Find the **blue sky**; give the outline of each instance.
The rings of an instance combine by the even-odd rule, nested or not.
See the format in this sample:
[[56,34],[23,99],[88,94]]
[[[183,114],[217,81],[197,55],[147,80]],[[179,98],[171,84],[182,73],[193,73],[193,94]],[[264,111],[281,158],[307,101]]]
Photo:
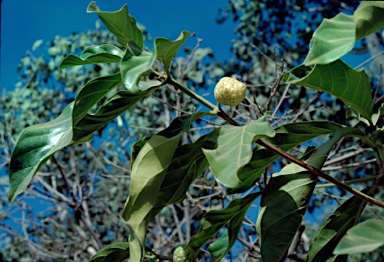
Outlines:
[[[1,8],[1,38],[0,89],[13,90],[18,80],[16,70],[21,57],[31,48],[36,40],[41,39],[45,42],[54,39],[55,35],[67,36],[74,32],[86,31],[95,29],[95,23],[98,18],[96,14],[86,13],[86,9],[91,0],[3,0]],[[221,25],[216,25],[215,18],[219,7],[225,8],[228,1],[187,0],[189,1],[171,0],[100,0],[96,2],[102,11],[117,11],[127,2],[129,13],[133,15],[139,23],[145,25],[152,37],[166,37],[172,39],[177,38],[183,29],[197,33],[198,37],[203,39],[202,47],[211,47],[218,60],[228,59],[230,55],[229,47],[234,36],[234,25],[227,22]]]

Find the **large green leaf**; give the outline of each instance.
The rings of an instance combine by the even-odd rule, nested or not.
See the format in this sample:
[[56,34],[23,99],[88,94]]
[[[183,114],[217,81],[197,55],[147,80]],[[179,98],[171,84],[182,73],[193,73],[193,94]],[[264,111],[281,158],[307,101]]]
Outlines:
[[[311,243],[310,248],[308,252],[308,262],[320,262],[324,261],[329,258],[333,257],[333,251],[336,245],[345,234],[347,230],[356,224],[361,213],[367,202],[355,196],[353,196],[336,209],[334,213],[328,218],[320,228],[316,234],[315,238]],[[339,256],[337,261],[346,261],[347,256]]]
[[[152,53],[145,50],[132,41],[128,41],[127,48],[121,61],[120,65],[122,80],[128,91],[134,94],[144,91],[149,88],[154,86],[150,85],[146,85],[146,87],[141,87],[140,89],[139,83],[141,76],[150,69],[151,69],[156,59],[156,51]],[[156,85],[162,84],[157,82],[156,82]]]
[[241,181],[238,177],[238,170],[249,162],[252,156],[252,145],[256,139],[264,137],[273,137],[275,133],[264,116],[258,120],[250,123],[244,126],[225,126],[218,129],[217,136],[217,143],[218,145],[216,149],[202,149],[212,169],[214,175],[218,182],[229,188],[235,188],[240,185]]
[[119,62],[123,56],[123,51],[117,47],[112,45],[106,45],[96,45],[88,47],[84,51],[80,56],[70,55],[64,58],[60,64],[58,69],[60,69],[72,66],[89,64],[104,63]]
[[311,47],[304,63],[306,65],[331,63],[350,51],[353,47],[355,43],[355,26],[353,17],[342,13],[340,13],[332,19],[324,19],[313,35],[311,41]]
[[28,127],[22,131],[13,150],[10,161],[9,174],[10,183],[9,198],[10,203],[12,203],[17,195],[23,192],[27,187],[40,166],[44,164],[55,152],[69,145],[72,141],[73,130],[72,129],[72,117],[73,103],[71,103],[57,118],[47,123]]
[[384,22],[382,18],[384,15],[384,3],[381,1],[363,1],[352,16],[341,13],[330,19],[324,19],[312,36],[310,49],[304,64],[308,66],[314,64],[325,64],[333,62],[337,60],[344,55],[351,51],[356,41],[368,35],[377,31],[384,26]]
[[107,262],[112,261],[117,262],[124,261],[129,258],[129,242],[116,242],[105,247],[98,251],[90,260],[90,262]]
[[143,36],[141,31],[138,27],[136,23],[136,19],[132,16],[128,14],[128,8],[126,4],[119,10],[115,12],[107,12],[101,11],[94,1],[92,1],[87,8],[87,12],[91,13],[95,12],[109,30],[111,32],[116,36],[120,44],[125,47],[129,41],[134,41],[139,47],[143,47]]
[[171,41],[165,38],[156,38],[155,41],[155,47],[157,51],[157,59],[158,59],[164,63],[164,67],[168,68],[170,64],[175,55],[182,45],[191,34],[191,33],[187,31],[183,31],[179,37],[175,40]]
[[355,226],[348,230],[346,234],[340,241],[334,250],[334,254],[350,254],[365,253],[373,251],[384,245],[384,220],[376,219],[370,219]]
[[[317,177],[298,165],[294,164],[289,164],[282,169],[281,172],[273,174],[261,196],[260,211],[256,225],[261,244],[261,253],[264,261],[269,262],[283,261],[287,251],[301,223],[317,181]],[[343,136],[361,135],[361,131],[356,128],[345,127],[345,128],[335,131],[334,135],[325,143],[320,146],[309,158],[306,162],[316,168],[320,170],[332,148]]]
[[[340,125],[332,122],[324,121],[310,121],[304,122],[291,123],[280,126],[275,131],[276,133],[274,137],[270,138],[265,138],[266,141],[285,151],[287,151],[307,141],[320,136],[329,135],[339,129],[344,128]],[[242,182],[237,188],[231,189],[227,189],[228,193],[241,193],[253,186],[263,173],[267,167],[280,157],[280,156],[263,147],[256,147],[253,151],[252,157],[249,163],[239,170],[239,178]]]
[[182,134],[190,127],[191,116],[176,118],[169,127],[158,134],[151,137],[143,146],[138,154],[134,163],[132,166],[129,196],[122,212],[121,216],[128,226],[130,230],[130,241],[131,261],[135,261],[139,262],[143,258],[146,232],[147,226],[152,218],[151,211],[157,200],[160,188],[167,170],[170,164]]
[[372,33],[377,32],[384,26],[384,20],[382,19],[384,16],[384,1],[365,1],[361,2],[359,6],[353,15],[354,20],[356,27],[356,41]]
[[109,122],[132,106],[143,97],[154,89],[134,95],[126,91],[122,91],[117,93],[106,101],[94,114],[89,113],[90,109],[111,90],[121,82],[119,74],[99,78],[91,81],[81,90],[74,102],[67,106],[61,115],[57,118],[47,123],[26,128],[20,135],[13,150],[11,158],[9,174],[11,187],[8,195],[11,203],[16,196],[24,191],[37,171],[39,167],[45,163],[55,152],[74,143],[79,143],[87,139],[95,131],[103,127]]
[[247,210],[250,206],[261,193],[254,193],[242,198],[236,199],[230,202],[226,208],[219,210],[211,210],[204,215],[201,221],[200,228],[196,235],[191,238],[188,245],[197,251],[213,236],[225,225],[228,224],[228,238],[226,243],[226,248],[223,248],[223,245],[215,245],[211,248],[211,252],[216,256],[210,261],[218,261],[225,256],[234,244],[236,240]]
[[301,65],[291,70],[284,75],[284,80],[288,82],[327,92],[340,99],[349,106],[356,109],[363,117],[370,121],[371,121],[372,107],[372,98],[371,96],[372,88],[370,84],[368,75],[363,71],[356,71],[340,60],[324,65],[317,65],[312,68]]

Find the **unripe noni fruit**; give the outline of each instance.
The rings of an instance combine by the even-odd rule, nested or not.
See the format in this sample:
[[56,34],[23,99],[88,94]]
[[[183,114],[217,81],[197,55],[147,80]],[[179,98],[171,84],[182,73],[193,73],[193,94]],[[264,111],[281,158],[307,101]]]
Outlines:
[[196,253],[190,246],[186,245],[179,245],[175,250],[173,254],[173,262],[195,262],[196,260]]
[[217,101],[220,103],[231,106],[235,106],[239,104],[244,100],[246,93],[246,85],[243,83],[235,79],[228,77],[224,77],[220,79],[220,80],[217,84],[214,90],[214,95]]

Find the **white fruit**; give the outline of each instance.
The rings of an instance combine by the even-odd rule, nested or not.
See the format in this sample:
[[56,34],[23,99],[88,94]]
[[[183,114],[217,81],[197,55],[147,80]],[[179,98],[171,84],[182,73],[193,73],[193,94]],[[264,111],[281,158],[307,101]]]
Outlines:
[[224,77],[220,79],[220,80],[217,84],[214,90],[214,95],[217,101],[220,103],[231,106],[235,106],[239,104],[244,100],[246,93],[246,85],[243,83],[235,79],[228,77]]

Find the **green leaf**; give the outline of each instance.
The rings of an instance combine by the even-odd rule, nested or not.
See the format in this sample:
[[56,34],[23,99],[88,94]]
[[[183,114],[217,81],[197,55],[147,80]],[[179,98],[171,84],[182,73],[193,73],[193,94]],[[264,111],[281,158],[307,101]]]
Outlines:
[[118,243],[113,243],[109,245],[108,245],[97,252],[90,260],[90,262],[107,262],[112,261],[117,262],[124,261],[129,258],[129,242],[116,242]]
[[370,219],[355,226],[348,230],[346,234],[341,240],[336,247],[333,254],[350,254],[367,253],[375,250],[384,245],[384,220],[376,219]]
[[314,68],[306,67],[302,65],[291,70],[284,75],[284,80],[288,82],[327,92],[332,95],[340,99],[349,106],[356,109],[363,117],[370,121],[371,121],[372,107],[373,102],[371,96],[372,88],[370,84],[368,75],[363,71],[356,71],[340,60],[324,65],[316,65]]
[[129,41],[134,41],[139,47],[143,47],[143,36],[141,31],[138,27],[136,23],[136,19],[132,16],[128,14],[128,8],[126,4],[119,10],[115,12],[107,12],[101,11],[96,4],[96,2],[92,1],[87,8],[87,12],[90,13],[95,12],[109,30],[111,32],[117,37],[118,41],[121,45],[125,47]]
[[49,122],[42,124],[28,127],[21,132],[11,156],[9,171],[10,186],[9,195],[9,202],[12,203],[17,195],[23,192],[27,187],[40,166],[44,164],[55,152],[65,147],[71,143],[73,134],[72,125],[72,117],[73,103],[71,103],[57,118]]
[[380,1],[371,1],[369,2],[365,1],[361,2],[359,6],[354,13],[353,17],[356,25],[356,39],[358,40],[372,33],[377,32],[384,26],[384,20],[382,19],[384,15],[384,2]]
[[208,165],[207,161],[203,153],[201,148],[213,148],[217,145],[214,142],[209,140],[209,136],[204,136],[194,143],[180,146],[176,149],[174,156],[168,168],[160,189],[157,201],[152,210],[152,217],[155,217],[165,206],[180,202],[184,199],[187,191],[192,182],[197,178]]
[[309,52],[304,63],[306,66],[314,64],[327,64],[335,61],[352,50],[356,41],[372,33],[379,31],[384,26],[384,22],[382,18],[384,15],[384,3],[381,1],[363,1],[352,16],[347,15],[340,13],[336,16],[330,19],[324,19],[313,35]]
[[122,113],[131,107],[138,101],[154,89],[134,95],[126,91],[121,91],[117,93],[100,106],[94,115],[87,112],[112,89],[120,83],[120,75],[116,74],[110,76],[98,78],[91,81],[81,90],[74,102],[67,106],[59,117],[47,123],[26,128],[20,135],[13,150],[11,158],[9,174],[11,187],[9,193],[9,199],[11,203],[16,196],[24,191],[37,171],[39,167],[45,163],[55,152],[69,145],[85,141],[95,131],[103,127],[109,122]]
[[353,17],[340,13],[332,19],[324,19],[312,36],[310,49],[304,64],[308,66],[314,64],[324,64],[331,63],[350,51],[353,47],[355,43],[355,26]]
[[[275,136],[271,138],[265,138],[266,141],[285,151],[287,151],[301,144],[302,143],[317,137],[331,134],[335,131],[342,128],[342,126],[333,122],[323,121],[310,121],[304,122],[291,123],[280,126],[275,131]],[[228,193],[241,193],[253,186],[263,173],[267,167],[280,157],[280,156],[263,147],[256,147],[253,151],[252,157],[249,163],[239,170],[239,179],[243,182],[236,188],[227,190]]]
[[247,196],[243,198],[236,199],[230,202],[226,208],[219,210],[211,210],[204,215],[201,221],[200,228],[196,235],[191,238],[188,244],[192,248],[197,251],[213,236],[225,225],[228,224],[228,243],[225,249],[223,249],[222,245],[213,246],[210,252],[212,252],[216,255],[214,256],[211,261],[218,261],[226,255],[229,251],[237,239],[238,233],[242,225],[243,220],[245,215],[247,211],[250,206],[261,193],[255,193]]
[[191,33],[187,31],[183,31],[179,37],[174,41],[171,41],[165,38],[156,38],[155,41],[155,47],[157,51],[157,59],[158,59],[163,62],[165,68],[168,68],[172,60],[182,45],[191,34]]
[[64,58],[60,64],[58,69],[60,69],[72,66],[89,64],[106,63],[119,62],[123,56],[123,51],[116,47],[111,45],[96,45],[86,48],[80,56],[70,55]]
[[[120,64],[121,74],[123,82],[127,89],[129,91],[134,94],[145,91],[150,88],[154,86],[150,85],[140,87],[139,82],[142,75],[150,69],[151,69],[156,59],[156,52],[152,53],[144,50],[132,41],[128,41],[127,48],[123,57]],[[159,85],[159,83],[155,81],[155,85]]]
[[[333,257],[333,251],[335,247],[340,240],[345,234],[347,230],[356,224],[360,216],[361,212],[365,206],[367,202],[355,196],[353,196],[336,209],[334,213],[328,218],[320,228],[316,234],[314,239],[311,243],[310,248],[308,252],[308,262],[321,262],[329,258]],[[346,261],[347,257],[345,256],[339,256],[337,261]]]
[[144,254],[144,248],[147,225],[152,218],[151,211],[156,202],[162,182],[173,157],[181,136],[186,129],[187,131],[190,125],[191,116],[176,118],[169,127],[158,134],[151,137],[144,145],[138,154],[132,168],[129,196],[122,212],[121,216],[130,229],[130,239],[131,261],[141,261]]
[[[257,221],[256,227],[261,243],[261,253],[264,261],[283,261],[287,251],[301,223],[317,181],[317,177],[298,165],[294,164],[289,164],[278,173],[274,173],[263,192],[260,205],[260,212]],[[361,135],[361,131],[356,128],[345,127],[345,128],[335,131],[333,137],[319,147],[309,158],[306,162],[316,168],[321,169],[332,147],[344,136]]]
[[255,140],[264,137],[273,137],[275,133],[264,116],[258,120],[250,123],[244,126],[225,126],[217,129],[217,142],[218,146],[215,150],[206,149],[202,149],[211,167],[216,180],[225,186],[231,188],[235,188],[240,185],[241,181],[238,177],[238,170],[249,162],[252,156],[252,145]]

